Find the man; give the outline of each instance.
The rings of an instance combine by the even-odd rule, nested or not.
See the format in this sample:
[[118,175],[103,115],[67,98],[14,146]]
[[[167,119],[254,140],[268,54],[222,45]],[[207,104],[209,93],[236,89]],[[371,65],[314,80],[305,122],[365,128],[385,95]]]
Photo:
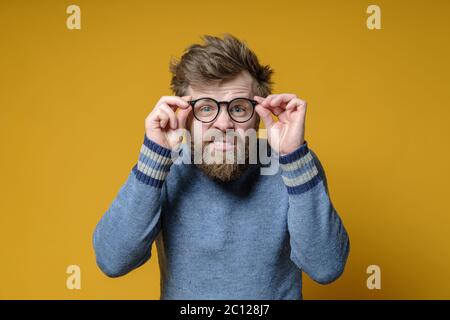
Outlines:
[[[342,275],[349,251],[349,239],[343,224],[329,198],[325,174],[319,161],[304,139],[306,103],[294,94],[271,94],[271,76],[273,72],[270,67],[260,65],[256,56],[244,43],[229,34],[221,38],[205,35],[203,45],[196,44],[189,47],[179,61],[171,62],[173,96],[162,96],[145,121],[145,135],[139,158],[117,196],[96,227],[93,239],[98,265],[105,274],[111,277],[121,276],[142,265],[150,258],[152,242],[156,241],[161,274],[161,299],[302,299],[302,270],[320,284],[330,283]],[[250,163],[250,143],[245,134],[258,127],[260,117],[266,127],[268,141],[279,161],[279,170],[272,174],[261,174],[262,162]],[[175,133],[182,128],[188,128],[190,148],[181,149],[181,155],[191,153],[188,159],[200,155],[200,162],[175,164],[172,156],[180,146],[180,135]],[[244,164],[235,155],[231,161],[222,161],[228,154],[237,155],[244,154]]]

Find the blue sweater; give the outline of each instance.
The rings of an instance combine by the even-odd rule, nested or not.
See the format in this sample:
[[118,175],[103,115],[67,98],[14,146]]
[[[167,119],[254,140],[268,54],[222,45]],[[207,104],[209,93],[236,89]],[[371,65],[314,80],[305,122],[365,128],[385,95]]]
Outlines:
[[330,200],[324,171],[317,157],[309,147],[307,142],[290,154],[279,157],[280,168],[275,175],[260,175],[261,164],[254,164],[237,180],[227,183],[223,183],[210,179],[196,165],[184,164],[174,164],[170,156],[171,151],[149,140],[145,135],[138,161],[130,171],[127,179],[94,230],[93,241],[98,266],[107,276],[116,277],[124,275],[148,261],[151,256],[151,243],[156,242],[161,275],[161,299],[302,299],[302,271],[318,283],[325,284],[336,280],[343,272],[349,252],[349,238],[342,222]]

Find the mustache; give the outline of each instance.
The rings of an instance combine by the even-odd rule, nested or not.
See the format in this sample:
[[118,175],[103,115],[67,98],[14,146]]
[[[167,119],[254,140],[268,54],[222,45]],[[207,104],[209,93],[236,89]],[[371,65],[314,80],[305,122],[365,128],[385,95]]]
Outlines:
[[226,130],[225,132],[221,130],[213,128],[206,130],[202,135],[202,141],[205,143],[218,141],[219,142],[223,142],[236,144],[245,142],[245,140],[246,136],[238,130]]

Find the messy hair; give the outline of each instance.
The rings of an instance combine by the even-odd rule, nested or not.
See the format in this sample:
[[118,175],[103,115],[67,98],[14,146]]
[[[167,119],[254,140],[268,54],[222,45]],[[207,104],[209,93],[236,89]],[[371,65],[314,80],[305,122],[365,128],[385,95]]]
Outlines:
[[171,88],[175,95],[180,96],[187,95],[189,85],[199,85],[206,84],[210,82],[222,82],[233,78],[243,71],[248,71],[254,80],[253,94],[265,97],[271,93],[273,84],[271,77],[274,72],[269,65],[261,65],[257,57],[254,52],[250,50],[246,44],[230,34],[226,34],[221,38],[209,35],[204,35],[201,38],[205,44],[193,44],[186,48],[183,54],[179,60],[172,58],[170,62],[170,72],[172,73]]

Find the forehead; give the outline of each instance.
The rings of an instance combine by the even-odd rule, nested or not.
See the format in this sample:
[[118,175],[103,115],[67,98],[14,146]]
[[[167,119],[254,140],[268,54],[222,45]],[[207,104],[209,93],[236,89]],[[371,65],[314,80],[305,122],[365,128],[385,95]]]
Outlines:
[[187,95],[192,96],[192,99],[196,99],[204,97],[209,97],[213,98],[217,100],[230,100],[237,97],[244,97],[253,98],[253,91],[254,79],[246,70],[235,77],[229,80],[222,82],[212,82],[209,84],[201,84],[189,86]]

